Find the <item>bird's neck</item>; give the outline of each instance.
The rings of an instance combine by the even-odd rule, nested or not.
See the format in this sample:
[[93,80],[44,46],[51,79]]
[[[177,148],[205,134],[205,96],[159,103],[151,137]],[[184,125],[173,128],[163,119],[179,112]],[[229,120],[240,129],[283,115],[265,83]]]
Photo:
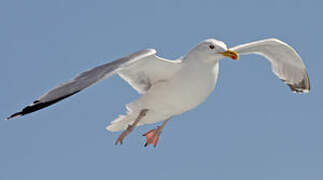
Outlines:
[[192,64],[197,65],[199,64],[213,67],[219,63],[219,59],[215,59],[217,58],[214,56],[208,56],[200,53],[196,51],[190,51],[190,52],[186,54],[183,58],[183,62],[188,64]]
[[191,53],[193,54],[187,54],[187,55],[183,57],[183,64],[186,66],[184,70],[192,73],[192,75],[197,74],[206,74],[207,76],[210,75],[215,77],[215,79],[217,78],[219,69],[219,60],[213,59],[205,59],[209,57],[203,57],[203,55],[195,54]]

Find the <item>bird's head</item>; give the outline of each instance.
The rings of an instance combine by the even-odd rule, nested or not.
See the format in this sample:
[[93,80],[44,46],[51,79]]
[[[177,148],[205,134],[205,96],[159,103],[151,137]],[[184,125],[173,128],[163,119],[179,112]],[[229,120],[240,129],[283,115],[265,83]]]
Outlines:
[[195,48],[193,48],[191,52],[195,54],[196,53],[201,56],[204,56],[206,61],[210,61],[224,59],[222,58],[228,57],[234,60],[238,60],[239,58],[239,56],[237,52],[230,50],[228,50],[226,45],[224,42],[214,39],[207,39],[198,44]]

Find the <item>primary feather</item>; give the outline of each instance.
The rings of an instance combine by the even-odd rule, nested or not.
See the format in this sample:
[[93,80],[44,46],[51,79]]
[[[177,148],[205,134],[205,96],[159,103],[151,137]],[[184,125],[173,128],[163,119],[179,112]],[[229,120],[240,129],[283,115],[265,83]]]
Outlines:
[[310,83],[307,72],[306,73],[306,68],[301,58],[295,50],[287,44],[277,39],[265,39],[267,40],[262,40],[249,43],[243,44],[230,48],[232,50],[242,55],[247,54],[257,54],[261,55],[265,57],[270,61],[272,65],[272,69],[273,73],[279,77],[283,81],[288,85],[293,92],[301,93],[305,93],[309,92],[310,88]]
[[[177,66],[173,66],[173,64],[179,64],[176,62],[168,61],[163,59],[156,56],[156,50],[152,49],[144,49],[127,56],[106,64],[98,66],[85,72],[81,73],[71,80],[64,83],[54,88],[46,93],[29,105],[20,111],[11,115],[6,119],[8,120],[12,118],[17,117],[33,112],[37,111],[43,108],[47,107],[60,101],[75,94],[88,87],[112,75],[118,71],[119,75],[132,85],[136,90],[142,93],[148,89],[155,82],[159,79],[161,79],[169,77],[178,69]],[[165,69],[170,70],[172,71],[165,71]],[[161,67],[159,68],[151,68],[153,67]]]

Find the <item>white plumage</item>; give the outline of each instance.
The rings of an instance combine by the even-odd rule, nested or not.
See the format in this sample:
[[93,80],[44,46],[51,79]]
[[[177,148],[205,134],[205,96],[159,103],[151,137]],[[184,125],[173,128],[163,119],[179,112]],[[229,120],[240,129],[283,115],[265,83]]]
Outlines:
[[292,91],[301,93],[302,92],[308,92],[310,89],[310,84],[307,72],[304,64],[301,58],[294,49],[287,44],[277,39],[269,39],[265,40],[262,40],[236,46],[230,49],[242,55],[247,54],[257,54],[261,55],[265,57],[270,61],[272,65],[272,69],[273,73],[288,84]]
[[274,74],[288,84],[292,91],[300,93],[310,91],[310,84],[304,63],[295,50],[285,43],[276,39],[270,39],[253,42],[236,46],[228,50],[226,46],[223,42],[213,39],[208,39],[200,43],[180,59],[172,61],[157,56],[155,49],[146,49],[103,65],[96,67],[80,74],[73,79],[51,90],[32,103],[21,111],[9,116],[7,119],[27,114],[38,110],[53,104],[86,88],[97,82],[106,78],[116,73],[131,85],[138,93],[142,94],[138,99],[127,105],[128,114],[120,116],[106,128],[111,131],[119,131],[125,129],[139,117],[143,109],[148,110],[135,125],[140,125],[153,123],[165,120],[196,107],[206,99],[214,89],[218,75],[219,65],[219,61],[225,57],[229,57],[233,59],[237,59],[239,54],[258,54],[267,58],[271,63]]

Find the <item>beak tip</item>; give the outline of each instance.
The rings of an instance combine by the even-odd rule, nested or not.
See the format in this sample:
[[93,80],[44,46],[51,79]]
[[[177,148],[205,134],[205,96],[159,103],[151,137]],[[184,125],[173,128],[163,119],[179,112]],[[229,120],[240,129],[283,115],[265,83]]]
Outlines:
[[230,50],[228,50],[224,52],[223,55],[230,58],[234,60],[238,60],[239,58],[239,54],[237,52]]

